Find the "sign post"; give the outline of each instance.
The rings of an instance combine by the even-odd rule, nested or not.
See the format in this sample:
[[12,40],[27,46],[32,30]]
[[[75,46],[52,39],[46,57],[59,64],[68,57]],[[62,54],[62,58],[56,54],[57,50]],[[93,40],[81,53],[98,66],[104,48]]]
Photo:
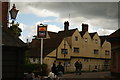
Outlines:
[[[40,58],[39,61],[41,64],[42,66],[43,62],[43,39],[46,38],[47,32],[47,25],[45,25],[41,24],[37,26],[37,35],[38,39],[41,39],[41,55],[39,56],[42,56],[38,58]],[[40,61],[40,59],[41,59],[41,60]]]

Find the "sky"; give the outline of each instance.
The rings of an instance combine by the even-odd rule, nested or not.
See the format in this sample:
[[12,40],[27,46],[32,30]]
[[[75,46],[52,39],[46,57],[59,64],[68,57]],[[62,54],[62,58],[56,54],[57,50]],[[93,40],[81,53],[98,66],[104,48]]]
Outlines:
[[11,9],[13,4],[15,3],[16,5],[16,7],[19,11],[16,20],[20,25],[19,26],[22,30],[22,32],[20,38],[21,39],[22,39],[25,43],[27,38],[30,42],[32,40],[33,36],[37,34],[37,25],[42,23],[43,24],[47,24],[48,26],[48,31],[57,32],[63,30],[64,30],[64,23],[65,21],[69,21],[70,27],[69,25],[69,29],[73,29],[78,28],[80,32],[82,29],[81,25],[84,23],[89,25],[89,30],[87,30],[91,33],[94,32],[98,32],[99,35],[108,35],[112,33],[116,30],[118,29],[118,0],[117,0],[113,2],[104,2],[105,0],[102,2],[96,2],[94,1],[90,2],[90,0],[84,0],[87,2],[80,2],[75,0],[74,2],[69,0],[65,2],[62,1],[58,2],[56,1],[50,2],[46,0],[46,2],[44,1],[35,0],[30,2],[31,1],[26,0],[22,1],[15,0],[11,0],[10,9]]

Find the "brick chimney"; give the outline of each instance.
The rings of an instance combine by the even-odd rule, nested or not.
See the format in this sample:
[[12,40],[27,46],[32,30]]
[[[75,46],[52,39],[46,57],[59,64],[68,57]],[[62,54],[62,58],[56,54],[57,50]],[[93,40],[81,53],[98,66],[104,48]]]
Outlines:
[[84,32],[88,31],[88,24],[86,24],[82,23],[82,32]]
[[64,31],[68,31],[69,29],[69,23],[70,22],[66,21],[64,23]]
[[[8,27],[7,22],[8,24],[8,14],[9,2],[2,2],[2,27],[7,28]],[[1,13],[0,12],[0,14],[1,14]],[[0,16],[0,18],[1,18],[1,17]]]

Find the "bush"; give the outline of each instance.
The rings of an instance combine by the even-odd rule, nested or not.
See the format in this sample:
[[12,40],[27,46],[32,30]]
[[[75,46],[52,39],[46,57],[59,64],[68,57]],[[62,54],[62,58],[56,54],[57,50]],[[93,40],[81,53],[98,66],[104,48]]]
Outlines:
[[37,74],[43,75],[47,75],[48,73],[47,69],[48,71],[47,67],[48,68],[47,64],[41,64],[43,65],[39,64],[25,64],[24,67],[24,72],[33,72]]
[[92,72],[97,72],[97,70],[92,70]]
[[33,64],[25,64],[24,67],[24,72],[33,72],[35,67],[35,65]]
[[48,73],[48,69],[46,68],[48,68],[47,64],[41,64],[43,65],[39,64],[35,64],[35,69],[34,70],[35,72],[40,74],[43,75],[47,75]]

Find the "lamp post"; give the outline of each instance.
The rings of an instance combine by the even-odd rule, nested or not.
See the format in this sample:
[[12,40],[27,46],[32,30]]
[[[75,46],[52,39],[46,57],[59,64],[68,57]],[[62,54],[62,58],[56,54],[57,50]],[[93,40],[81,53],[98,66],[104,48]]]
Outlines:
[[19,25],[18,21],[15,25],[14,22],[17,16],[19,10],[17,10],[15,4],[13,4],[13,6],[11,10],[9,11],[12,22],[9,24],[13,24],[9,26],[11,27],[9,28],[11,31],[15,36],[16,37],[22,36],[21,35],[22,30],[18,27]]
[[17,10],[15,4],[13,4],[13,6],[11,10],[9,11],[12,21],[12,25],[13,25],[16,18],[19,10]]

